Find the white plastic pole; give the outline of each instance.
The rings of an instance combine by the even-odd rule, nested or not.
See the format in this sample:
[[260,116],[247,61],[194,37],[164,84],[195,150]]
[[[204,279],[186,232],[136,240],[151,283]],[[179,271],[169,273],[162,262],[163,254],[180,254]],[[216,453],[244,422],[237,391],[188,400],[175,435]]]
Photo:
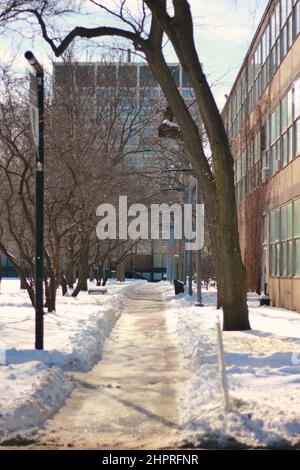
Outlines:
[[226,369],[224,357],[224,350],[223,345],[222,332],[220,324],[220,320],[218,316],[217,316],[215,325],[216,329],[217,338],[218,350],[218,359],[219,367],[221,375],[221,380],[224,397],[224,399],[225,409],[229,409],[229,394],[227,378],[226,373]]

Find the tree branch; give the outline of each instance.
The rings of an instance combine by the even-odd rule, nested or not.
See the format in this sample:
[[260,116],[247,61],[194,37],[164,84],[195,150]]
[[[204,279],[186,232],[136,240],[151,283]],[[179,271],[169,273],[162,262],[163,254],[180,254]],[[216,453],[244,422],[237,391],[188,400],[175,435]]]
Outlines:
[[[59,57],[68,47],[71,43],[76,37],[85,38],[91,38],[107,36],[115,36],[122,37],[129,40],[133,42],[135,48],[139,50],[143,50],[144,45],[145,41],[139,34],[124,30],[119,28],[111,27],[101,27],[89,28],[77,26],[67,34],[58,46],[57,46],[52,38],[48,34],[47,27],[45,22],[40,12],[34,9],[26,9],[27,12],[33,14],[36,18],[41,28],[43,38],[50,46],[54,53],[56,57]],[[25,10],[23,10],[19,12],[25,12]]]

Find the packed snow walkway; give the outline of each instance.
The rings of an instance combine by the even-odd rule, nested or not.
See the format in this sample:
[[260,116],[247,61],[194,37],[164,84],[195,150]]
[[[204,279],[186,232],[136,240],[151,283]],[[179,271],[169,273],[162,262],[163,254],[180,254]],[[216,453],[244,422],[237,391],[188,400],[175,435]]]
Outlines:
[[102,360],[88,373],[74,373],[78,385],[60,412],[49,421],[45,430],[40,433],[40,442],[34,446],[56,448],[73,447],[78,448],[119,449],[159,448],[172,446],[176,440],[178,429],[178,415],[176,405],[176,396],[184,377],[183,377],[180,353],[167,330],[163,301],[159,293],[148,284],[135,289],[130,297],[122,314],[105,345]]

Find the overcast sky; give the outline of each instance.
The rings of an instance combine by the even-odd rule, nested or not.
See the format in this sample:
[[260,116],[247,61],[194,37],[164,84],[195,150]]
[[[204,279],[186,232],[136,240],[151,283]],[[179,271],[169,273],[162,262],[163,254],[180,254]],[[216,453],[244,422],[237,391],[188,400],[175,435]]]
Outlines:
[[[200,58],[209,79],[213,86],[214,93],[220,107],[224,104],[224,94],[229,92],[241,65],[256,29],[269,0],[190,0],[195,26],[195,39]],[[0,39],[0,59],[7,60],[13,51],[16,55],[16,62],[21,69],[25,67],[24,50],[31,48],[49,71],[53,57],[49,47],[40,40],[37,34],[27,39],[16,32],[7,32],[4,38],[2,33]],[[111,24],[111,19],[103,12],[99,11],[98,7],[90,5],[89,0],[83,0],[88,6],[89,15],[85,16],[76,15],[69,20],[69,24],[64,23],[65,27],[71,27],[79,23],[92,26],[103,24]],[[176,57],[171,48],[166,47],[166,56],[169,61],[176,61]],[[132,12],[136,12],[138,0],[127,0]],[[105,1],[101,2],[111,7],[112,0]],[[17,30],[24,32],[24,28],[18,25]]]

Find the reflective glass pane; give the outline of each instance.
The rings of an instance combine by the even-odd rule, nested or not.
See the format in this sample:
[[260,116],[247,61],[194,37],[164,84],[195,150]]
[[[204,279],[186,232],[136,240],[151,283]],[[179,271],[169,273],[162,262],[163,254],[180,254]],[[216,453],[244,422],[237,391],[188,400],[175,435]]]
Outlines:
[[295,242],[295,275],[300,275],[300,239],[297,239]]
[[300,236],[300,199],[299,199],[294,202],[293,219],[293,235],[296,236]]

